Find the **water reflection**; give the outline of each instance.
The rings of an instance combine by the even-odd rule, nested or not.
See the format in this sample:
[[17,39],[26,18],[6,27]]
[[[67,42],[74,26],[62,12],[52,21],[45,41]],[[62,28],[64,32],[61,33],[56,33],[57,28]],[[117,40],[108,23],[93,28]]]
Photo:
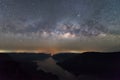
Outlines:
[[77,80],[76,76],[72,74],[67,71],[66,71],[56,64],[56,61],[52,58],[51,57],[43,61],[38,60],[40,61],[33,61],[36,62],[37,66],[38,66],[37,69],[38,70],[42,70],[46,72],[49,72],[53,74],[58,76],[60,80]]

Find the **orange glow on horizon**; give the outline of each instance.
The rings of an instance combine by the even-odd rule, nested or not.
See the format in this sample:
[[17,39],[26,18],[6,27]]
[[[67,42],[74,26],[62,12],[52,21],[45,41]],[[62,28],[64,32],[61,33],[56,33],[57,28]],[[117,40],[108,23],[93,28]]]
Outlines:
[[0,50],[1,54],[3,52],[7,52],[7,53],[11,52],[22,53],[33,53],[31,52],[36,53],[42,53],[51,54],[52,57],[53,55],[59,53],[63,53],[67,52],[70,53],[68,52],[73,53],[79,53],[88,52],[92,52],[96,50],[67,50],[53,49],[39,49],[37,50]]
[[52,54],[51,55],[51,56],[58,53],[68,53],[66,52],[71,53],[78,53],[91,52],[95,52],[97,50],[72,50],[60,49],[40,49],[36,51],[40,52],[44,52]]

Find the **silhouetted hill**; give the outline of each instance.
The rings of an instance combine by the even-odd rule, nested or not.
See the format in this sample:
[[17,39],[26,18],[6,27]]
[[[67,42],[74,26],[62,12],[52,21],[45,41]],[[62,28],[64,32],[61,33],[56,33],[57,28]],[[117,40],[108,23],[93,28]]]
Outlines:
[[35,60],[33,61],[38,60],[44,60],[50,57],[52,55],[48,54],[40,53],[39,54],[31,53],[8,53],[8,54],[13,60],[20,61],[31,61]]
[[[9,60],[5,60],[5,59],[0,60],[0,80],[58,80],[57,76],[53,75],[50,73],[46,73],[41,70],[37,70],[37,66],[36,63],[32,62],[19,62],[11,59],[7,56],[9,55],[4,54],[4,58],[8,58],[7,57],[10,59]],[[0,57],[2,55],[3,57],[3,54],[0,54]]]
[[[87,52],[82,54],[66,53],[60,53],[53,56],[52,57],[48,54],[40,53],[42,54],[26,53],[7,53],[0,54],[0,80],[58,80],[58,79],[53,73],[59,73],[64,75],[64,77],[66,76],[70,76],[73,74],[77,75],[76,76],[72,75],[75,77],[79,80],[100,80],[117,80],[113,78],[115,76],[119,77],[119,78],[116,78],[119,80],[120,76],[120,53],[118,52],[109,53],[91,52]],[[48,70],[52,72],[52,73],[53,74],[44,72],[45,71],[46,71]],[[70,72],[69,74],[65,73],[66,71]],[[54,59],[57,61],[57,65],[56,62],[52,59]],[[37,63],[33,61],[38,61],[38,63]],[[40,70],[36,69],[39,68]],[[43,69],[47,69],[45,70]],[[53,72],[54,71],[56,72]],[[92,79],[89,79],[90,78]]]
[[38,60],[38,61],[40,60],[41,61],[46,59],[50,57],[50,55],[46,54],[37,54],[29,53],[25,54],[21,53],[23,54],[7,53],[9,54],[5,53],[0,53],[0,80],[58,80],[57,76],[54,75],[50,73],[47,73],[41,70],[37,70],[37,66],[38,67],[36,63],[34,61]]
[[105,53],[93,52],[85,52],[87,53],[80,54],[74,57],[64,61],[65,62],[62,62],[56,63],[60,66],[66,70],[74,74],[79,75],[94,75],[103,76],[101,75],[105,76],[108,76],[113,75],[111,76],[116,76],[118,75],[119,77],[120,71],[120,53],[118,52]]
[[3,61],[5,60],[8,61],[13,59],[8,55],[10,54],[0,53],[0,61]]
[[78,55],[79,54],[71,53],[67,54],[69,53],[59,53],[52,56],[52,57],[55,61],[60,62],[62,62],[66,60],[74,57]]

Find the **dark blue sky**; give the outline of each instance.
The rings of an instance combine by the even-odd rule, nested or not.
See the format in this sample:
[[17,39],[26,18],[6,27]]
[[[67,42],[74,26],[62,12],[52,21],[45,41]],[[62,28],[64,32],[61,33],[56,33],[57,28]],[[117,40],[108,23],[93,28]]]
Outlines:
[[[119,6],[120,2],[119,0],[0,0],[0,49],[11,50],[23,49],[28,50],[42,48],[48,48],[52,49],[53,48],[73,50],[88,50],[111,51],[115,51],[119,50],[120,44],[119,37],[120,39],[120,4]],[[70,48],[70,44],[78,44],[75,46]],[[93,47],[89,47],[88,44],[93,45]],[[116,40],[116,42],[112,41]],[[80,42],[82,41],[83,43]]]

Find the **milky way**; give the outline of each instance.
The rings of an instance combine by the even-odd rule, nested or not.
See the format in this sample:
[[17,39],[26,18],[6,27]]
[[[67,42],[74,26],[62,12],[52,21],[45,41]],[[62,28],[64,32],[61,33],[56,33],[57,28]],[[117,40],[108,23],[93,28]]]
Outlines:
[[119,42],[120,36],[120,4],[119,6],[120,2],[119,0],[0,0],[0,46],[1,50],[38,50],[43,49],[47,50],[51,49],[64,50],[87,51],[91,50],[96,51],[119,51],[120,47],[120,40]]

